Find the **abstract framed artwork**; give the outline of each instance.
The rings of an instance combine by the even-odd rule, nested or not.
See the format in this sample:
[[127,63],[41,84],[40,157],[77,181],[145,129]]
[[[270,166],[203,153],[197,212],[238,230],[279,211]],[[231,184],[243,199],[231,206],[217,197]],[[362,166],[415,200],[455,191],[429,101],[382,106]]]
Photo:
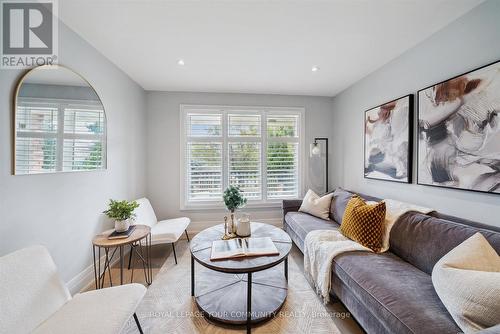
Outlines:
[[413,95],[410,94],[365,111],[364,150],[364,178],[383,180],[404,183],[411,183],[412,165],[412,140],[413,106]]
[[418,168],[417,184],[427,185],[490,193],[500,193],[500,61],[482,67],[423,89],[418,92],[418,148],[417,152]]

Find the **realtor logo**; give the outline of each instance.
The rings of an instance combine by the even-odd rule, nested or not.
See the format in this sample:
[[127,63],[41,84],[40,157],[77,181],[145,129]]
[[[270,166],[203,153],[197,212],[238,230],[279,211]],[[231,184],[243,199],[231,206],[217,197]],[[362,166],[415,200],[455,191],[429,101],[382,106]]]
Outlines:
[[15,0],[0,0],[1,16],[2,20],[1,49],[2,52],[0,68],[11,69],[29,68],[37,66],[55,64],[57,59],[57,5],[54,0],[35,1]]

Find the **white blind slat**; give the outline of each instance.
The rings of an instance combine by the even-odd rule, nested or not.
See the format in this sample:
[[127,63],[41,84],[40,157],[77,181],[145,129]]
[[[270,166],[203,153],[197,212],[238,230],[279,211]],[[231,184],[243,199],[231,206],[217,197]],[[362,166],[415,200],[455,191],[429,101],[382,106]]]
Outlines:
[[292,115],[293,116],[283,115],[273,115],[267,117],[267,133],[269,138],[276,137],[287,138],[294,137],[298,137],[298,116]]
[[207,200],[220,200],[222,193],[222,143],[190,142],[187,145],[187,181],[188,187],[187,192],[188,200],[200,201]]
[[291,197],[298,197],[298,143],[268,143],[267,150],[267,197],[271,199],[277,199]]
[[261,199],[261,147],[260,143],[247,143],[229,143],[228,146],[229,162],[228,166],[229,170],[229,181],[231,185],[239,186],[241,191],[247,199]]
[[188,114],[187,119],[187,130],[188,136],[193,137],[218,137],[222,135],[222,115],[218,114]]
[[231,137],[259,137],[261,133],[261,116],[259,115],[233,114],[229,114],[228,117],[228,135]]
[[104,110],[95,104],[89,105],[86,101],[71,103],[61,100],[54,99],[49,101],[20,101],[16,111],[16,150],[15,154],[16,162],[15,170],[17,174],[42,173],[60,171],[93,170],[105,168],[105,135],[105,117]]

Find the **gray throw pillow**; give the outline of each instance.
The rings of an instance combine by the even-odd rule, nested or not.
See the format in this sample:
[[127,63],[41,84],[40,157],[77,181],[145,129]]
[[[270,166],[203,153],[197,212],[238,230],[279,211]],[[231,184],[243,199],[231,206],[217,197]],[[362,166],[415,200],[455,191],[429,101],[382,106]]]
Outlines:
[[347,204],[354,194],[341,188],[337,188],[333,193],[333,198],[331,203],[330,212],[330,218],[339,224],[341,224]]

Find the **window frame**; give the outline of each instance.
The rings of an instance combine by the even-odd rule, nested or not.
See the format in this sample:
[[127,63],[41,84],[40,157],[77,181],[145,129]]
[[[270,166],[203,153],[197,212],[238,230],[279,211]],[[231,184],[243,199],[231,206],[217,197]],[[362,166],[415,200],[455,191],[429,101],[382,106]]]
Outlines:
[[[222,192],[229,184],[229,153],[228,144],[238,142],[258,142],[261,146],[261,184],[262,200],[249,200],[245,208],[275,208],[281,206],[282,199],[267,199],[267,148],[268,142],[290,142],[297,143],[298,154],[297,159],[298,179],[297,186],[298,197],[289,197],[285,199],[297,199],[302,197],[304,192],[305,168],[305,107],[284,107],[250,106],[212,105],[180,104],[180,182],[180,210],[191,210],[212,209],[219,210],[225,208],[222,198],[217,201],[206,201],[194,202],[188,200],[188,194],[187,147],[189,140],[187,130],[187,114],[193,113],[222,114],[222,135],[218,137],[210,137],[210,141],[222,143]],[[249,114],[260,114],[260,136],[229,136],[228,114]],[[272,116],[298,116],[297,127],[297,137],[268,138],[267,130],[267,115]],[[201,139],[193,136],[193,141]],[[201,141],[208,140],[202,136]]]
[[[17,176],[43,175],[47,174],[64,173],[94,172],[107,170],[108,166],[107,155],[107,116],[103,105],[101,101],[86,100],[33,97],[23,97],[21,102],[17,97],[14,109],[14,115],[12,125],[13,140],[12,159],[12,175]],[[18,138],[52,138],[56,139],[56,170],[36,173],[18,173],[16,170],[17,163],[16,159],[17,151],[17,147],[16,142]],[[81,139],[85,140],[100,139],[102,143],[102,167],[95,169],[63,170],[63,162],[64,139]],[[58,109],[57,119],[57,130],[51,133],[40,131],[24,131],[18,132],[17,127],[17,110],[19,106],[28,105],[32,104],[36,105],[37,103],[41,105],[48,105]],[[79,106],[85,108],[95,106],[102,108],[104,125],[102,134],[98,135],[86,134],[65,133],[65,111],[68,106]]]

